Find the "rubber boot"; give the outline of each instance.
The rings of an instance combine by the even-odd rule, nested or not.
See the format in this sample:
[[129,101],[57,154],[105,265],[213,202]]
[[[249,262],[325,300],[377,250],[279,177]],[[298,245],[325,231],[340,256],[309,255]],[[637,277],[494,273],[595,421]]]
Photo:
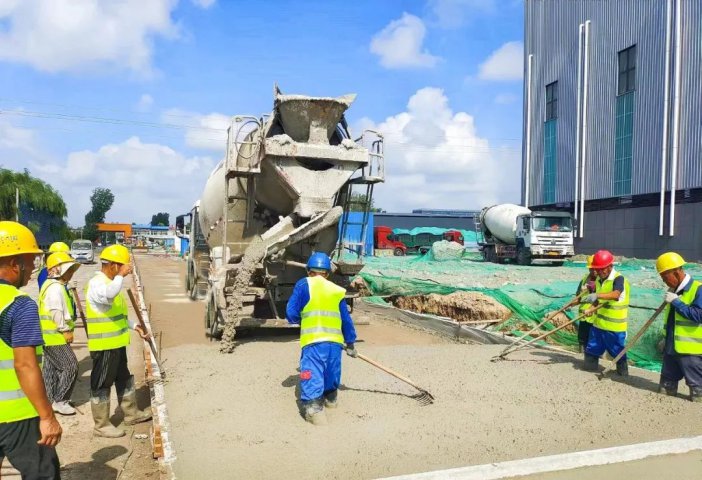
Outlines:
[[690,400],[693,402],[698,403],[702,403],[702,387],[691,387],[690,390]]
[[94,423],[94,435],[107,438],[118,438],[124,436],[125,432],[121,429],[115,427],[111,424],[109,419],[110,405],[109,396],[104,396],[91,396],[90,402]]
[[304,417],[306,421],[316,426],[327,425],[327,420],[326,416],[321,399],[318,399],[310,401],[304,403]]
[[628,364],[627,360],[623,359],[618,362],[617,361],[616,370],[619,375],[623,377],[627,377],[629,375],[628,368]]
[[326,392],[324,395],[324,405],[328,408],[336,408],[338,405],[338,390],[331,390],[333,391]]
[[599,357],[591,355],[584,353],[584,362],[583,369],[586,371],[590,371],[594,372],[598,370],[599,366]]
[[153,417],[149,410],[142,411],[137,408],[136,392],[134,386],[133,375],[126,383],[124,389],[117,388],[117,395],[119,403],[124,415],[124,423],[129,426],[144,422],[149,420]]
[[658,393],[665,393],[665,395],[674,397],[677,396],[678,391],[678,387],[677,382],[674,382],[662,380],[659,384]]

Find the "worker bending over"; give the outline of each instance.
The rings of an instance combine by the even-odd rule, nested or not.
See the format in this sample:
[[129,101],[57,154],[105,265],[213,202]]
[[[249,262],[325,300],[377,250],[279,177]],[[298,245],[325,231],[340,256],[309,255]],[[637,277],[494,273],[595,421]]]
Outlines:
[[664,390],[667,395],[677,396],[678,381],[684,378],[690,390],[690,400],[694,402],[702,402],[702,291],[700,282],[692,279],[683,269],[685,261],[678,253],[669,252],[657,257],[656,268],[663,281],[670,289],[665,295],[665,301],[668,305],[665,316],[665,344],[659,391]]
[[43,377],[48,397],[52,404],[54,411],[64,415],[75,415],[75,410],[69,403],[78,375],[78,361],[70,345],[73,341],[73,332],[75,324],[75,311],[66,286],[80,265],[76,262],[65,252],[58,252],[50,255],[47,260],[48,278],[44,281],[39,294],[39,313],[44,341],[44,360]]
[[297,282],[286,307],[286,317],[290,323],[301,324],[300,344],[302,349],[300,363],[300,383],[301,399],[305,420],[315,425],[327,424],[323,406],[333,408],[337,407],[337,394],[341,378],[341,351],[345,342],[347,354],[353,357],[357,355],[354,345],[356,334],[345,298],[346,290],[327,280],[331,270],[331,260],[325,253],[315,252],[310,257],[307,264],[308,277],[302,279]]
[[109,422],[110,402],[110,389],[114,383],[119,404],[124,414],[124,423],[129,426],[151,419],[151,413],[137,410],[136,395],[133,377],[128,369],[127,348],[130,342],[129,327],[135,329],[143,339],[149,338],[148,332],[128,321],[128,305],[124,296],[121,292],[124,277],[132,272],[129,250],[121,245],[112,245],[104,249],[100,256],[102,267],[90,281],[86,288],[86,316],[88,331],[88,346],[93,363],[91,375],[91,407],[95,425],[94,430],[95,435],[110,438],[125,436],[124,430],[115,427]]
[[[579,311],[580,320],[578,324],[578,339],[580,351],[583,352],[588,342],[591,327],[594,321],[593,316],[584,316],[587,311],[593,306],[589,303],[580,302]],[[589,271],[583,278],[579,284],[576,292],[576,296],[581,297],[585,297],[595,292],[597,276],[596,270],[592,266],[594,255],[587,256],[587,267]]]
[[[595,292],[581,299],[581,303],[588,303],[594,305],[586,313],[594,316],[594,320],[584,354],[584,369],[595,372],[598,368],[599,359],[606,350],[613,359],[625,348],[630,292],[629,282],[613,268],[614,257],[609,251],[601,250],[593,255],[592,267],[596,272],[597,276]],[[628,376],[628,366],[626,354],[617,363],[616,367],[617,373],[623,376]],[[600,308],[595,311],[595,306]]]
[[28,284],[33,270],[35,257],[43,252],[38,248],[34,235],[28,228],[16,222],[2,221],[0,225],[0,465],[6,456],[12,465],[19,471],[23,479],[60,479],[59,462],[55,447],[61,439],[62,429],[55,416],[44,387],[41,369],[43,340],[37,306],[33,300],[18,289]]

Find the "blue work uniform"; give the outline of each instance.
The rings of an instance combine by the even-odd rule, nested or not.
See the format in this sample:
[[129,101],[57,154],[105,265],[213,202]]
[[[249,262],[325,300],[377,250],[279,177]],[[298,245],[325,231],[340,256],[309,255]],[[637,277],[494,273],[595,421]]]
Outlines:
[[[307,402],[318,399],[338,389],[341,377],[341,358],[343,345],[337,341],[316,341],[302,347],[300,362],[300,401]],[[307,277],[298,281],[295,286],[286,308],[286,317],[289,323],[296,324],[301,324],[305,307],[309,304],[311,299],[310,282],[312,278],[322,278],[320,277]],[[343,297],[338,304],[338,314],[341,320],[341,333],[346,344],[353,344],[356,340],[356,332],[346,301]]]
[[[585,353],[594,357],[601,357],[606,351],[613,359],[625,348],[626,338],[626,331],[612,331],[600,328],[596,322],[590,329],[588,341],[585,349]],[[610,278],[613,277],[612,291],[617,291],[622,292],[622,296],[626,295],[625,278],[613,270]],[[619,363],[626,364],[627,360],[626,354],[620,359]],[[601,300],[597,303],[607,303],[612,301],[605,301]]]

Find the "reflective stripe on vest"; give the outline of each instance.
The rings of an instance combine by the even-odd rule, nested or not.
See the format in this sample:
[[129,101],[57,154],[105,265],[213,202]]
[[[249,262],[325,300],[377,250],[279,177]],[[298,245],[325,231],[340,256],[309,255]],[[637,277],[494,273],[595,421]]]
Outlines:
[[40,290],[39,297],[39,315],[45,346],[56,346],[66,344],[66,341],[62,333],[59,332],[51,312],[46,305],[45,299],[48,288],[52,285],[56,284],[60,285],[66,305],[70,305],[70,301],[67,297],[65,289],[61,283],[55,279],[47,279]]
[[[603,305],[595,314],[594,326],[606,331],[619,332],[627,332],[627,326],[628,312],[630,289],[629,282],[624,278],[624,290],[618,300],[609,300],[605,301],[601,300],[598,302]],[[601,281],[598,277],[596,284],[596,293],[600,294],[613,292],[614,279],[622,276],[616,272],[612,280]]]
[[[37,417],[38,413],[21,388],[14,367],[14,350],[0,338],[0,423],[9,423]],[[0,315],[20,296],[26,295],[13,286],[0,283]],[[43,348],[39,345],[36,349],[37,360],[41,368]]]
[[[702,325],[694,322],[679,314],[676,309],[674,317],[675,322],[674,331],[674,346],[675,352],[681,354],[702,355]],[[697,281],[692,280],[690,288],[679,296],[679,300],[687,305],[691,305],[694,301],[701,283]],[[666,318],[669,318],[669,314],[670,304],[666,310]]]
[[[581,289],[579,293],[582,297],[593,292],[590,292],[587,286],[587,283],[589,280],[590,275],[588,274],[583,277],[581,284]],[[592,304],[586,303],[581,303],[579,306],[579,316],[582,316],[586,311],[592,307]],[[596,316],[592,315],[588,317],[584,315],[580,320],[592,324]]]
[[[92,281],[86,286],[86,318],[88,326],[88,345],[89,351],[99,351],[115,349],[129,345],[130,339],[128,320],[128,309],[126,301],[122,293],[120,293],[114,298],[110,309],[104,312],[100,312],[91,305],[89,292]],[[111,282],[105,275],[100,272],[96,276],[107,285]]]
[[339,304],[346,294],[346,290],[320,276],[306,278],[309,287],[310,299],[301,312],[301,332],[300,341],[301,347],[320,342],[331,342],[343,344],[344,340],[341,325],[341,314],[339,310]]

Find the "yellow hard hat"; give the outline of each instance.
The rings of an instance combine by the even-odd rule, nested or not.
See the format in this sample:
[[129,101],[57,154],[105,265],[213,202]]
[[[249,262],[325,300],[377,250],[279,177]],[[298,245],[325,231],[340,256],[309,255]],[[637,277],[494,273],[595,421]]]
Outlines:
[[34,234],[25,226],[19,223],[11,221],[0,221],[0,257],[6,257],[25,254],[39,254],[44,253],[39,248]]
[[586,263],[587,269],[592,268],[593,261],[594,259],[594,255],[589,255],[587,258]]
[[46,265],[47,269],[51,269],[58,265],[66,263],[75,263],[74,259],[66,252],[58,252],[50,254],[46,261]]
[[656,269],[659,274],[674,269],[683,267],[686,263],[680,254],[673,252],[668,252],[659,256],[656,262]]
[[100,259],[111,262],[123,264],[128,264],[130,261],[130,257],[129,250],[125,247],[121,245],[112,245],[105,248],[100,255]]
[[50,253],[61,252],[66,252],[66,253],[70,251],[70,248],[66,243],[62,242],[55,242],[50,245],[49,250]]

